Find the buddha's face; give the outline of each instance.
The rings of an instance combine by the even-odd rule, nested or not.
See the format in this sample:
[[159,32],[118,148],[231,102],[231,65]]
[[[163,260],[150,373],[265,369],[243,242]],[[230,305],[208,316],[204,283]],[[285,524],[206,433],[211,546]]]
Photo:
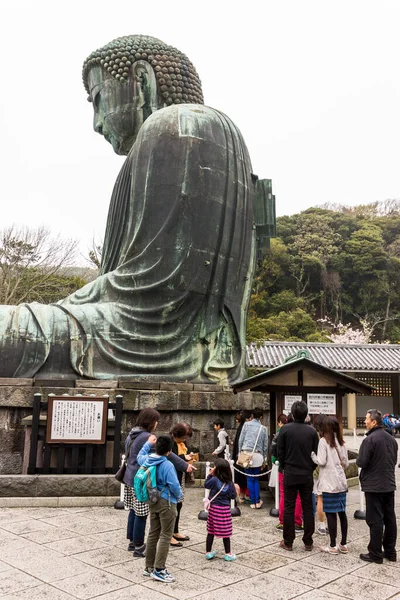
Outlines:
[[128,79],[125,83],[118,81],[99,67],[95,66],[90,71],[88,77],[89,89],[94,111],[94,119],[93,126],[95,131],[103,136],[112,146],[115,152],[120,155],[127,155],[136,139],[143,120],[138,118],[141,113],[139,105],[141,101],[140,97],[136,97],[132,80]]

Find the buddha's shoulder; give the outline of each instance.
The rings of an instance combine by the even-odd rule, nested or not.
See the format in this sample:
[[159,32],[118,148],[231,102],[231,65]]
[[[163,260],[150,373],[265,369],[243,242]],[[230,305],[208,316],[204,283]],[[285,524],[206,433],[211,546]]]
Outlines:
[[178,104],[163,108],[153,113],[144,123],[143,128],[148,132],[156,132],[160,135],[164,132],[182,137],[208,137],[207,132],[211,138],[215,135],[217,130],[236,129],[235,125],[232,122],[225,114],[217,110],[207,106],[199,104]]

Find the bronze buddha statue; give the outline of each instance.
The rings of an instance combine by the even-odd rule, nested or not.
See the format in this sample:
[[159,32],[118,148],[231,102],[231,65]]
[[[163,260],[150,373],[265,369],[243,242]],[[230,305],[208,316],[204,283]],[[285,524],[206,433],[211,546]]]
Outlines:
[[105,137],[116,153],[127,156],[116,181],[110,205],[99,278],[58,303],[49,305],[0,306],[0,354],[8,359],[0,361],[0,377],[84,377],[102,379],[132,376],[149,380],[230,384],[244,376],[246,317],[255,262],[255,234],[253,209],[256,185],[246,147],[239,131],[229,118],[217,110],[204,106],[200,80],[192,64],[181,52],[152,37],[134,35],[117,39],[91,54],[83,65],[83,81],[94,110],[94,130]]

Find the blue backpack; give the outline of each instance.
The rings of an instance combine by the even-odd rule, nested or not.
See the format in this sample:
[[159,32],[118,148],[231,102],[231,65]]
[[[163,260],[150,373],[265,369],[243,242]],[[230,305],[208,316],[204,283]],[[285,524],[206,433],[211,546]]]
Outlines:
[[156,482],[156,465],[149,466],[147,465],[142,465],[137,472],[134,478],[134,488],[136,497],[140,502],[155,503],[161,498],[161,492],[157,489]]

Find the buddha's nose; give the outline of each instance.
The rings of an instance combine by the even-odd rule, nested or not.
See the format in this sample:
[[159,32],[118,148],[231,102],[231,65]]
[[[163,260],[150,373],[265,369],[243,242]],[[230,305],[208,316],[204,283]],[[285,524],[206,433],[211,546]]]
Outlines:
[[100,134],[104,133],[103,132],[103,124],[99,116],[97,115],[95,115],[94,120],[93,127],[95,131],[96,132]]

